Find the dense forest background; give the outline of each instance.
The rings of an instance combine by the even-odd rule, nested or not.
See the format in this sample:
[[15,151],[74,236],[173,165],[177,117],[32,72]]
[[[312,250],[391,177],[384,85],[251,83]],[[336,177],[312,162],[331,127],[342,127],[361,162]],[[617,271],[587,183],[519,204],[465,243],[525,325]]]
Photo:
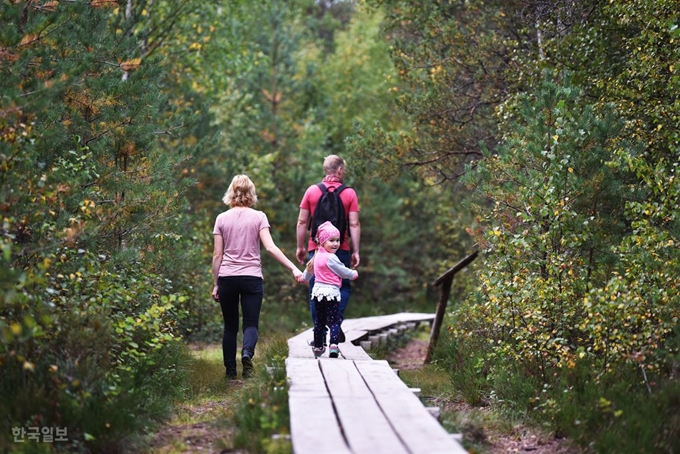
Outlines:
[[[469,270],[456,278],[452,306],[437,359],[468,402],[491,402],[510,412],[528,415],[597,452],[678,452],[680,448],[680,388],[678,381],[680,294],[680,4],[673,0],[498,1],[410,0],[284,0],[240,1],[158,0],[12,1],[0,3],[0,216],[0,448],[13,450],[12,427],[68,426],[70,450],[97,452],[124,443],[125,436],[162,417],[178,381],[185,340],[219,340],[220,316],[210,297],[213,219],[226,208],[220,200],[233,175],[246,172],[258,186],[259,208],[268,214],[275,242],[293,259],[298,205],[306,187],[322,178],[322,158],[334,152],[348,160],[347,183],[358,191],[361,208],[362,262],[347,317],[403,311],[432,311],[436,297],[431,281],[475,248],[483,253]],[[266,256],[263,330],[294,332],[310,324],[304,286],[294,284],[283,268]]]

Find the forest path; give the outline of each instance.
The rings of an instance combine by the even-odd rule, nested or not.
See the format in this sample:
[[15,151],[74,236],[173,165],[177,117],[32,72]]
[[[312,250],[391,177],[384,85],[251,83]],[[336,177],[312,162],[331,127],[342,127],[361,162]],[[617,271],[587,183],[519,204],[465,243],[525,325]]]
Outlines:
[[374,360],[357,344],[370,349],[376,345],[392,345],[391,337],[395,338],[424,321],[433,322],[434,314],[399,313],[390,315],[347,320],[342,323],[348,341],[340,344],[340,358],[330,358],[327,353],[316,360],[309,345],[312,335],[311,328],[288,340],[289,354],[286,364],[289,387],[290,428],[293,453],[367,454],[382,453],[433,454],[437,453],[460,454],[467,452],[439,423],[418,397],[419,390],[410,389],[398,376],[386,360]]

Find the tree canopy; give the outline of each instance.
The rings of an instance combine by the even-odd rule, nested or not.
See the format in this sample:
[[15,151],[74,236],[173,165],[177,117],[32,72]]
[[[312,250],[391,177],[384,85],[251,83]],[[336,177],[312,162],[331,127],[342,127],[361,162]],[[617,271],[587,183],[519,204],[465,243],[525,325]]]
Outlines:
[[[535,409],[558,431],[601,450],[625,447],[639,453],[678,450],[677,380],[680,351],[680,185],[677,174],[680,157],[680,29],[676,0],[549,1],[349,0],[178,1],[104,0],[63,2],[29,0],[0,4],[0,41],[0,369],[0,448],[10,447],[11,427],[31,422],[72,427],[69,450],[116,450],[141,423],[162,417],[161,394],[180,388],[181,339],[213,338],[221,322],[209,295],[213,220],[224,208],[222,196],[234,174],[247,173],[258,187],[259,208],[267,213],[276,243],[293,259],[298,205],[306,188],[323,178],[322,158],[337,153],[348,161],[347,184],[357,190],[361,207],[362,263],[347,316],[362,316],[399,310],[430,311],[435,300],[430,282],[475,247],[483,252],[471,271],[457,276],[445,345],[436,358],[471,402],[494,401],[528,414]],[[309,321],[305,286],[296,286],[271,258],[262,258],[267,284],[262,325],[293,332]],[[626,428],[653,425],[641,442]],[[574,407],[594,409],[583,422],[571,412]]]

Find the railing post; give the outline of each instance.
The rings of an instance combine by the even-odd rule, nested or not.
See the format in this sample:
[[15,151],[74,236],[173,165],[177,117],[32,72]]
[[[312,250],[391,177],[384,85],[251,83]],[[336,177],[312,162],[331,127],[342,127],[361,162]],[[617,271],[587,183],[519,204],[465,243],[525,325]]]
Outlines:
[[436,279],[433,283],[434,286],[441,285],[441,291],[438,303],[434,322],[433,323],[428,347],[424,363],[427,364],[431,361],[431,357],[438,340],[452,286],[453,279],[456,273],[473,261],[479,255],[477,250],[459,262],[453,267]]

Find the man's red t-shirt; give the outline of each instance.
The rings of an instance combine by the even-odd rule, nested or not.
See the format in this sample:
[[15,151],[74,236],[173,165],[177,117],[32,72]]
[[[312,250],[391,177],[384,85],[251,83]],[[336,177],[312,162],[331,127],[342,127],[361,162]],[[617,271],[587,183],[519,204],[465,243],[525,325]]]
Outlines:
[[[307,189],[300,204],[300,208],[308,210],[311,217],[322,194],[321,189],[315,184]],[[357,195],[353,188],[348,187],[340,193],[340,198],[343,204],[347,216],[352,212],[359,212],[359,205]],[[348,232],[346,232],[344,240],[341,243],[340,249],[350,251]],[[328,188],[334,190],[342,184],[341,182],[321,182]],[[311,232],[308,241],[308,251],[312,251],[316,249],[316,243],[311,239]]]

